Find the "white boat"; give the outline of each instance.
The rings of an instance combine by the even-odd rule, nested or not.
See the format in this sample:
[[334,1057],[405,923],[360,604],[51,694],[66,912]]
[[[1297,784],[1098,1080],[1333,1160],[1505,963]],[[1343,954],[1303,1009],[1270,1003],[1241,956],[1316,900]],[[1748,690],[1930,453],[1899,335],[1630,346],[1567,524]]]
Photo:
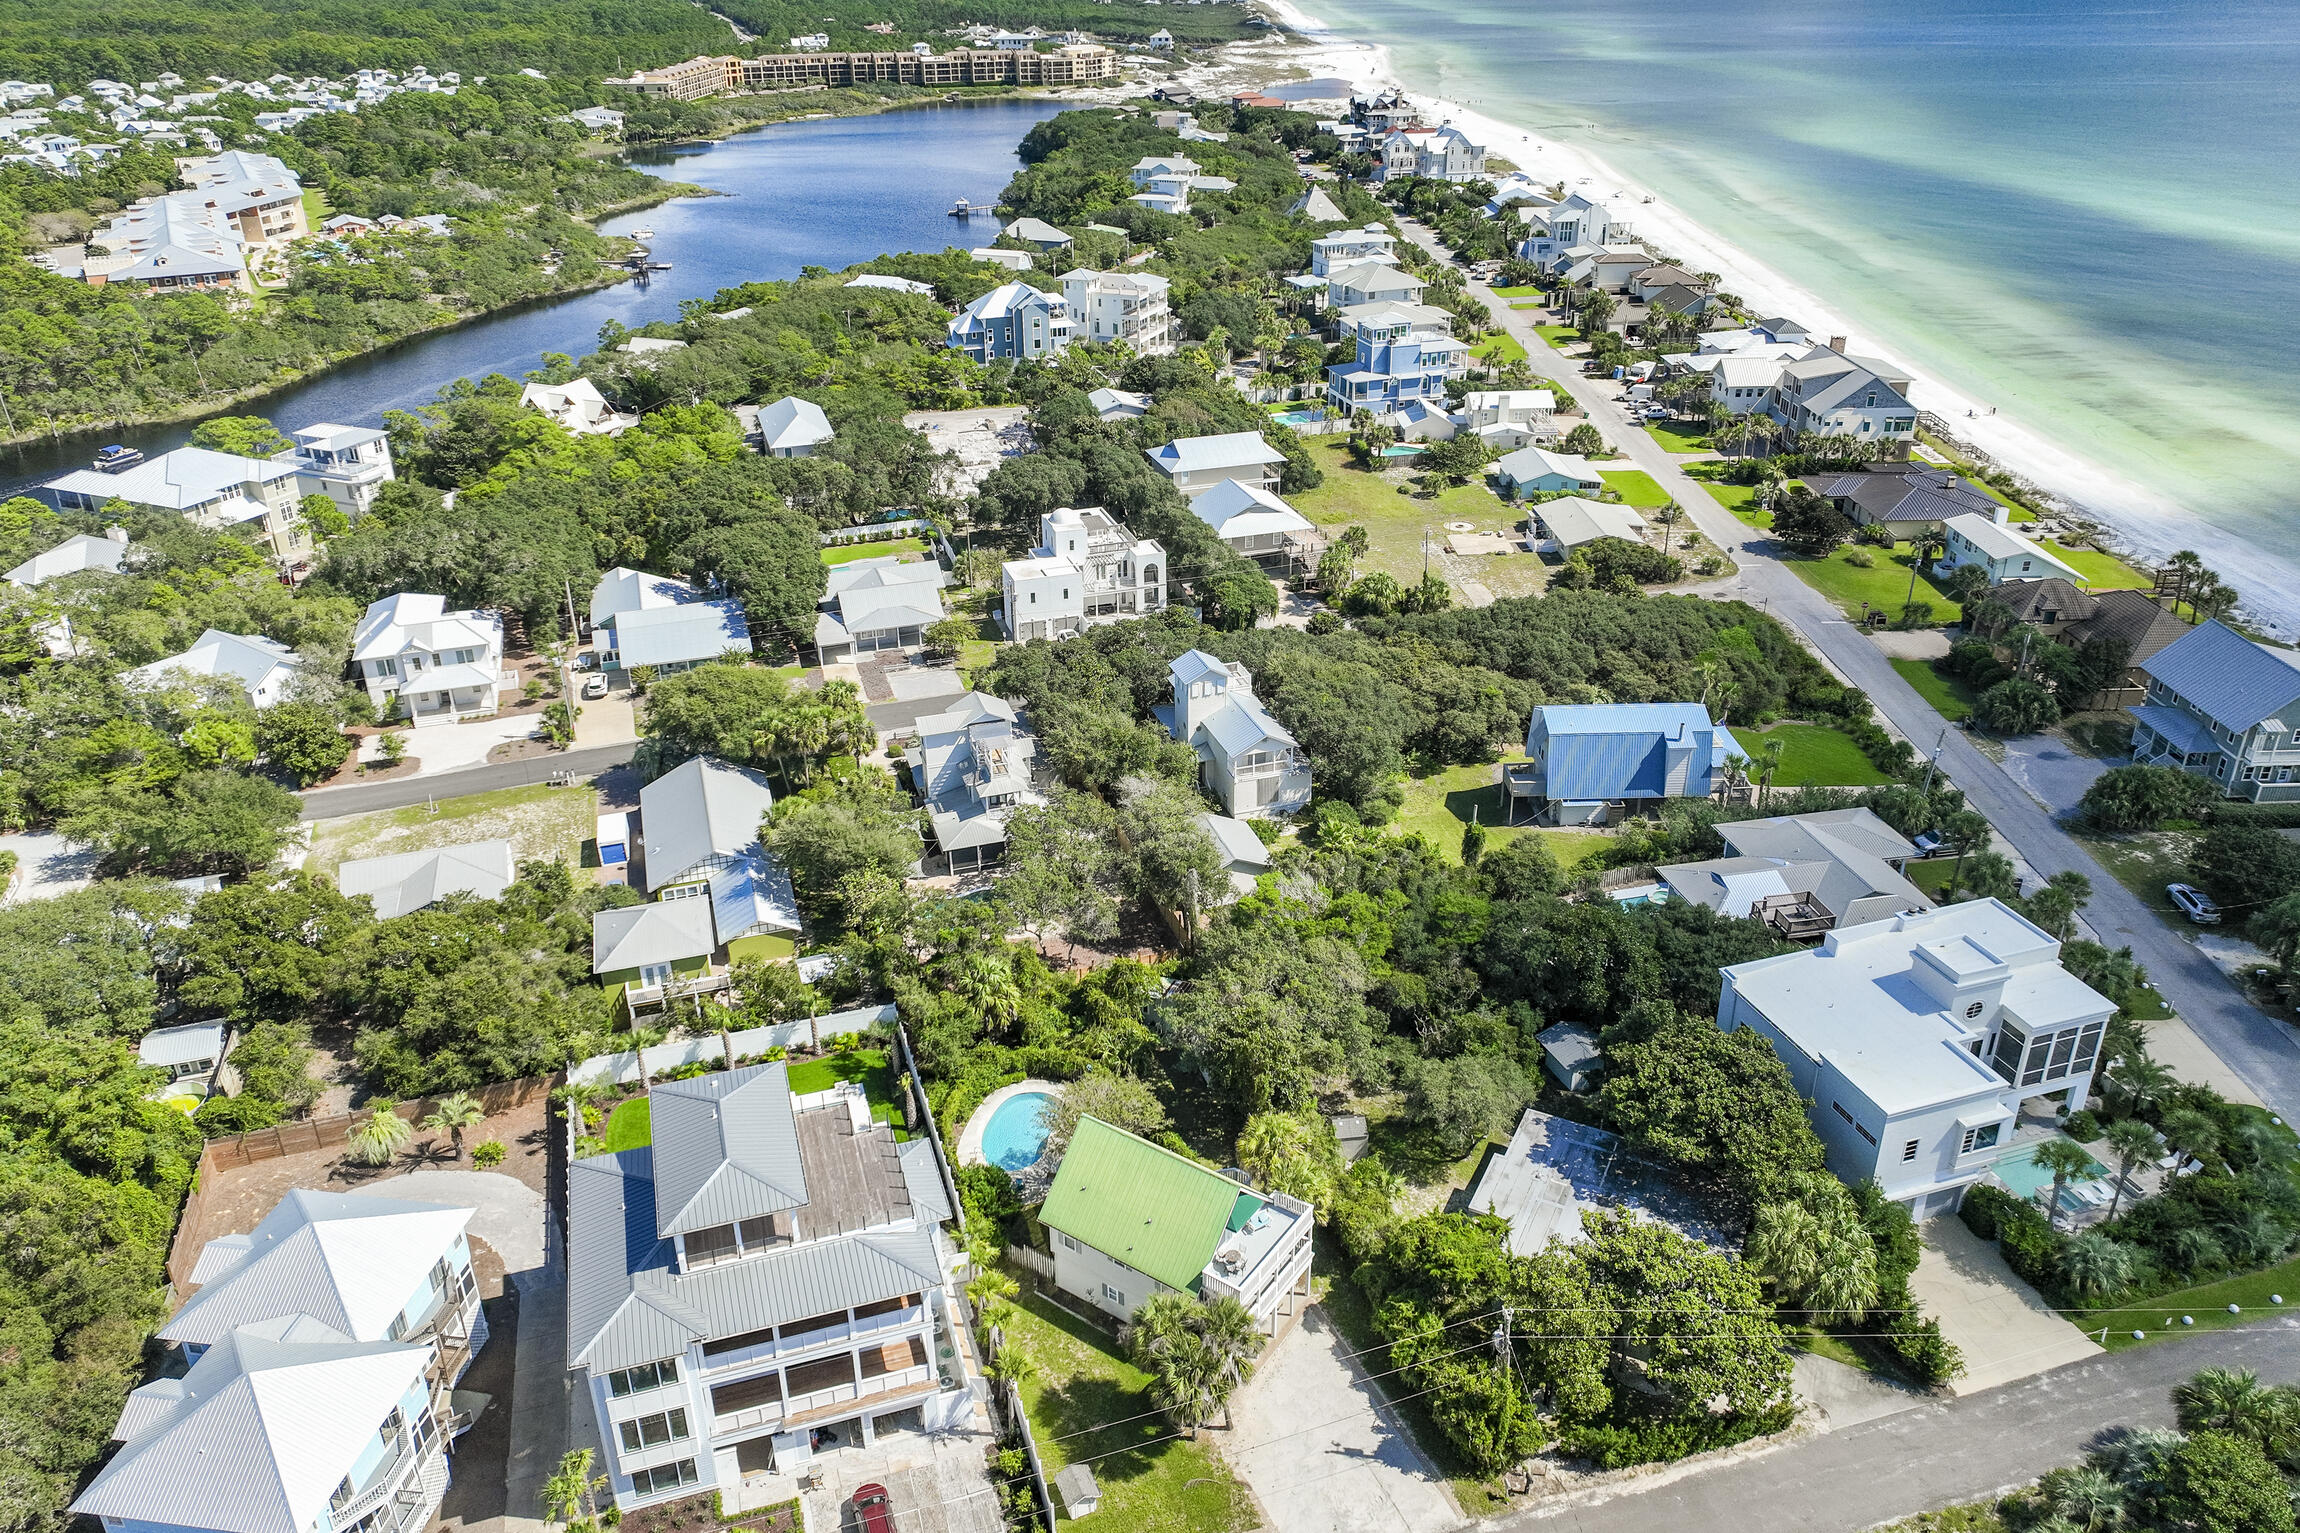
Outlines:
[[641,240],[648,240],[654,238],[654,230],[645,227],[630,231],[631,237]]

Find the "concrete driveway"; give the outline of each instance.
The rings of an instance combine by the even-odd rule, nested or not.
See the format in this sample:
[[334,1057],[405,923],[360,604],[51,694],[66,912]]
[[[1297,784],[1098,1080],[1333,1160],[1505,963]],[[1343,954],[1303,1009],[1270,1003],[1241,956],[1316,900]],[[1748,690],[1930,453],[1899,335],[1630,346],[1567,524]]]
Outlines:
[[417,1202],[475,1208],[467,1233],[487,1244],[503,1260],[507,1276],[544,1267],[546,1258],[544,1197],[518,1179],[500,1172],[430,1167],[410,1172],[377,1186],[377,1195]]
[[2089,786],[2113,766],[2123,764],[2123,759],[2110,760],[2084,755],[2055,733],[2005,739],[2003,769],[2046,809],[2057,815],[2075,810]]
[[2104,1349],[2052,1310],[2031,1286],[2013,1274],[1993,1244],[1981,1241],[1957,1217],[1943,1215],[1920,1225],[1924,1253],[1910,1283],[1926,1314],[1938,1319],[1945,1335],[1963,1351],[1967,1372],[1949,1386],[1952,1394],[1969,1395],[2101,1354]]
[[28,832],[0,837],[0,851],[14,851],[19,861],[12,882],[0,890],[0,903],[59,896],[88,886],[101,855],[97,849],[73,843],[53,832]]
[[1299,1323],[1272,1347],[1236,1400],[1234,1426],[1222,1454],[1255,1494],[1275,1533],[1440,1533],[1465,1521],[1442,1480],[1421,1456],[1378,1395],[1320,1305],[1307,1307]]

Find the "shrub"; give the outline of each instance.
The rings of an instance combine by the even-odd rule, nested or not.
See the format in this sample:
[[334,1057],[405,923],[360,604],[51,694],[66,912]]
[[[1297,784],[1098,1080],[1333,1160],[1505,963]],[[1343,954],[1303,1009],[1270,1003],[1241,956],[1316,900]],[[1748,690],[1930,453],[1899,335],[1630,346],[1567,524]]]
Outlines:
[[1875,558],[1868,548],[1856,544],[1845,551],[1843,560],[1846,564],[1855,568],[1865,569],[1874,568]]
[[1998,1240],[2000,1225],[2008,1213],[2017,1216],[2026,1206],[2003,1189],[1978,1184],[1967,1191],[1961,1203],[1959,1217],[1975,1236],[1985,1241]]
[[2069,1137],[2081,1143],[2090,1143],[2100,1137],[2103,1127],[2097,1114],[2089,1108],[2070,1114],[2062,1126]]
[[474,1146],[471,1153],[471,1164],[478,1169],[491,1169],[501,1165],[507,1157],[506,1147],[499,1141],[487,1139]]
[[2130,765],[2111,769],[2088,786],[2080,805],[2080,813],[2089,825],[2105,831],[2144,831],[2157,829],[2170,820],[2195,818],[2217,794],[2208,781],[2171,767],[2147,765]]
[[1927,1385],[1943,1385],[1962,1374],[1966,1368],[1960,1349],[1943,1335],[1937,1319],[1902,1313],[1892,1320],[1881,1338],[1911,1375]]

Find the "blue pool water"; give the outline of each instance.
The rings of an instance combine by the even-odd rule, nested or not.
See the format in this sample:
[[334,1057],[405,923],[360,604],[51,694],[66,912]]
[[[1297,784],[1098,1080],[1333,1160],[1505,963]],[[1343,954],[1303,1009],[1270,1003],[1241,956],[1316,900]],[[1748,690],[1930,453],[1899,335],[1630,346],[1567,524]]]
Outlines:
[[1315,410],[1295,410],[1274,414],[1273,419],[1278,422],[1289,426],[1298,427],[1323,421],[1323,412]]
[[[2034,1146],[2028,1146],[2009,1154],[1995,1163],[1992,1168],[1994,1174],[2017,1196],[2028,1200],[2051,1187],[2052,1174],[2037,1165],[2034,1159]],[[2095,1162],[2089,1171],[2071,1179],[2064,1186],[2064,1198],[2067,1188],[2105,1175],[2107,1168]]]
[[994,1111],[983,1129],[982,1152],[988,1162],[1012,1173],[1026,1169],[1040,1158],[1048,1135],[1042,1121],[1042,1109],[1053,1100],[1049,1092],[1029,1092],[1012,1096]]
[[1410,446],[1400,445],[1382,448],[1380,456],[1392,458],[1400,458],[1416,456],[1427,449],[1419,445]]

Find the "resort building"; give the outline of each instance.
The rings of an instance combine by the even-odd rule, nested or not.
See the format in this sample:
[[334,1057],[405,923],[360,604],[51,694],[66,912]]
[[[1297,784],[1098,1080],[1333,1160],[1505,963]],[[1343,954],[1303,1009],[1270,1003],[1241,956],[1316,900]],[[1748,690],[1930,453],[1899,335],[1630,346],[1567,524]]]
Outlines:
[[1605,488],[1603,480],[1586,457],[1561,453],[1533,445],[1509,453],[1493,465],[1492,476],[1498,490],[1506,497],[1525,498],[1537,495],[1564,494],[1590,496],[1601,494]]
[[1268,1334],[1309,1295],[1315,1209],[1285,1193],[1255,1191],[1171,1151],[1089,1116],[1078,1122],[1039,1214],[1052,1238],[1055,1287],[1124,1322],[1156,1293],[1184,1293],[1209,1301],[1225,1296],[1239,1302]]
[[339,890],[346,898],[368,896],[380,921],[419,910],[454,895],[483,900],[495,900],[517,877],[511,843],[507,838],[343,862],[336,871]]
[[971,690],[953,701],[948,709],[916,721],[917,743],[903,755],[914,788],[926,806],[934,840],[928,856],[939,860],[941,873],[959,875],[981,871],[1001,861],[1007,840],[1006,824],[1017,809],[1047,804],[1038,782],[1035,738],[1010,703]]
[[925,630],[945,616],[941,594],[949,578],[935,560],[904,561],[900,556],[890,555],[846,562],[831,567],[813,635],[821,663],[827,664],[879,653],[915,651],[923,646]]
[[1270,490],[1246,480],[1226,479],[1192,498],[1190,510],[1235,552],[1283,574],[1315,561],[1323,547],[1313,523]]
[[1352,362],[1327,368],[1327,400],[1334,409],[1346,413],[1367,410],[1384,413],[1423,403],[1442,410],[1446,383],[1464,374],[1469,347],[1449,334],[1434,337],[1424,331],[1408,308],[1403,305],[1361,316],[1355,324],[1356,356]]
[[1146,272],[1099,272],[1082,268],[1067,272],[1062,278],[1065,302],[1071,314],[1073,339],[1101,344],[1123,342],[1144,356],[1171,353],[1175,344],[1175,324],[1170,306],[1170,283],[1167,278]]
[[385,715],[402,710],[415,725],[449,723],[497,712],[500,690],[517,679],[504,671],[502,617],[493,611],[446,611],[444,596],[404,592],[371,603],[354,630],[352,658],[370,698]]
[[816,448],[833,440],[835,432],[819,404],[793,396],[787,396],[757,410],[756,434],[760,450],[767,455],[786,458],[809,456]]
[[927,86],[1015,85],[1032,86],[1089,84],[1116,78],[1117,57],[1108,47],[1084,42],[1068,43],[1048,52],[962,47],[939,55],[922,45],[913,50],[874,52],[805,51],[746,59],[732,56],[710,56],[605,82],[675,99],[692,100],[726,92],[788,89],[812,86],[844,87],[881,83]]
[[1874,1178],[1890,1198],[1920,1218],[1947,1211],[2015,1145],[2027,1112],[2037,1135],[2049,1134],[2056,1111],[2082,1109],[2114,1004],[2068,973],[2059,961],[2060,943],[1999,900],[1988,898],[1831,930],[1819,947],[1724,969],[1717,1025],[1726,1032],[1751,1027],[1783,1061],[1826,1150],[1829,1169],[1848,1183]]
[[210,288],[254,289],[253,272],[268,256],[310,233],[299,178],[281,161],[269,155],[233,150],[205,159],[179,161],[179,173],[192,189],[141,200],[117,215],[89,239],[90,250],[77,268],[57,270],[96,286],[124,285],[158,292]]
[[191,685],[203,680],[228,677],[239,682],[259,710],[285,700],[302,662],[290,647],[260,636],[231,634],[207,628],[187,651],[122,673],[122,680],[133,687],[161,689]]
[[2262,803],[2300,800],[2300,654],[2252,642],[2217,621],[2207,621],[2140,664],[2147,683],[2146,701],[2134,709],[2133,758],[2136,763],[2175,767],[2214,782],[2223,795]]
[[618,567],[601,576],[588,602],[593,652],[603,673],[648,666],[658,675],[677,673],[727,656],[753,653],[747,616],[741,602],[733,598],[712,599],[688,582]]
[[1158,541],[1138,539],[1101,508],[1059,508],[1041,517],[1041,540],[1028,559],[1006,561],[1002,567],[1002,623],[1015,641],[1066,637],[1093,626],[1164,610],[1166,557]]
[[576,378],[563,385],[526,384],[519,399],[522,407],[535,410],[575,435],[615,435],[639,423],[637,414],[616,411],[589,378]]
[[347,517],[356,520],[367,512],[380,486],[396,477],[387,433],[377,428],[353,428],[322,422],[291,434],[297,446],[275,457],[274,461],[291,463],[297,471],[300,495],[326,494]]
[[1005,284],[974,300],[948,323],[946,341],[948,348],[962,351],[974,362],[986,364],[996,360],[1041,360],[1065,350],[1073,337],[1073,320],[1064,298],[1019,282]]
[[1275,491],[1278,486],[1286,459],[1257,432],[1241,432],[1177,439],[1145,453],[1152,463],[1186,497],[1195,497],[1228,479]]
[[1724,727],[1712,723],[1705,708],[1692,702],[1545,706],[1534,708],[1525,745],[1526,763],[1504,767],[1504,782],[1514,823],[1524,811],[1547,824],[1606,824],[1626,812],[1648,810],[1664,798],[1707,798],[1725,783],[1727,759],[1747,755]]
[[1152,711],[1174,740],[1190,746],[1199,758],[1201,783],[1213,793],[1229,817],[1243,819],[1292,814],[1306,805],[1311,795],[1311,768],[1293,736],[1269,714],[1253,693],[1250,672],[1241,664],[1229,664],[1203,651],[1191,650],[1169,664],[1170,702]]
[[178,514],[208,531],[227,531],[259,547],[283,565],[306,562],[313,545],[301,514],[301,472],[295,462],[256,458],[186,446],[114,472],[92,468],[75,471],[43,485],[34,494],[63,512],[98,512],[115,499],[143,509]]
[[2056,576],[2080,583],[2085,578],[2079,571],[2038,544],[2010,529],[2008,507],[1992,504],[1992,514],[1961,513],[1943,522],[1944,547],[1934,569],[1943,575],[1968,566],[1984,569],[1992,586],[2004,581]]
[[931,1138],[899,1143],[853,1086],[796,1098],[781,1062],[654,1084],[650,1146],[577,1159],[568,1171],[567,1363],[592,1403],[614,1504],[624,1509],[715,1490],[728,1513],[793,1497],[818,1443],[872,1443],[884,1429],[941,1432],[974,1425],[980,1409],[969,1386],[937,1223],[951,1214],[945,1174]]
[[1722,823],[1715,827],[1726,846],[1724,857],[1658,868],[1659,878],[1671,897],[1706,906],[1728,917],[1760,919],[1787,940],[1807,941],[1831,930],[1932,908],[1933,902],[1904,875],[1905,863],[1919,854],[1916,847],[1865,807],[1822,811],[1804,815]]

